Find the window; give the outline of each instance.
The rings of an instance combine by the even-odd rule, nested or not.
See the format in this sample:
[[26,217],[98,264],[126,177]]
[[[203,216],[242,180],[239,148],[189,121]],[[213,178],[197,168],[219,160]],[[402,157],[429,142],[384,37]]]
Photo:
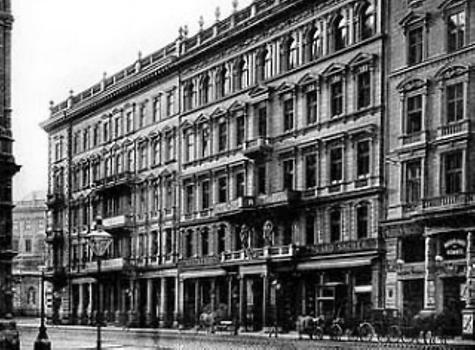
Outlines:
[[331,210],[330,215],[330,240],[332,243],[337,242],[341,240],[342,222],[341,222],[342,217],[340,208],[336,208]]
[[36,305],[36,291],[34,287],[30,287],[28,290],[27,295],[27,304],[32,305]]
[[94,125],[93,132],[93,146],[95,147],[99,145],[100,126],[100,124],[98,123]]
[[265,50],[264,63],[264,79],[269,79],[271,76],[272,78],[272,69],[273,71],[272,58],[270,52],[267,50]]
[[83,140],[82,138],[83,143],[82,150],[84,151],[88,150],[89,146],[89,129],[86,128],[83,132]]
[[235,198],[237,198],[244,197],[245,193],[245,177],[243,172],[241,172],[236,174],[235,181],[236,189],[235,194]]
[[174,158],[174,139],[173,134],[172,132],[168,132],[165,137],[165,161],[168,162],[172,161]]
[[400,252],[402,260],[408,263],[419,262],[423,262],[425,259],[425,254],[426,246],[424,237],[417,235],[419,236],[412,236],[404,237],[401,241],[401,250]]
[[306,93],[306,99],[307,125],[310,125],[316,123],[317,121],[318,104],[317,97],[317,91],[315,90],[311,90]]
[[108,143],[110,135],[109,132],[109,122],[105,121],[103,125],[103,141]]
[[117,138],[121,136],[121,120],[120,118],[116,118],[115,120],[114,118],[114,136]]
[[461,11],[450,15],[447,20],[448,21],[447,25],[448,35],[447,37],[448,41],[448,48],[449,52],[455,51],[465,46],[466,17],[464,11]]
[[173,191],[174,191],[173,187],[173,183],[171,179],[167,179],[166,181],[165,179],[165,202],[164,204],[165,208],[171,208],[174,206],[173,199]]
[[204,210],[209,209],[210,205],[210,182],[208,181],[203,181],[201,185],[201,206],[202,210]]
[[343,114],[343,83],[341,79],[334,79],[334,80],[330,85],[331,112],[331,116],[338,116],[342,114]]
[[294,126],[294,102],[293,98],[288,98],[284,100],[283,104],[284,124],[284,132],[287,132],[292,130]]
[[312,28],[314,29],[310,30],[307,36],[306,42],[305,49],[307,60],[307,61],[311,61],[316,59],[322,56],[323,52],[322,38],[320,30],[316,28]]
[[139,169],[145,169],[147,166],[147,146],[144,142],[143,144],[139,146]]
[[209,232],[207,228],[203,228],[201,231],[201,250],[202,256],[206,256],[209,255]]
[[297,66],[298,52],[297,42],[293,37],[289,37],[283,42],[281,58],[281,70],[284,71],[295,68]]
[[139,119],[139,128],[143,128],[146,124],[146,105],[145,103],[140,106]]
[[158,185],[156,183],[153,187],[153,210],[156,211],[160,210],[160,189]]
[[185,235],[185,256],[189,258],[191,258],[193,255],[193,231],[187,231]]
[[227,95],[230,91],[230,82],[231,78],[230,73],[227,68],[224,66],[218,71],[216,79],[216,98],[218,99],[223,97]]
[[127,170],[131,172],[135,171],[134,170],[134,152],[133,150],[129,150],[127,158],[128,163],[127,166]]
[[26,253],[30,253],[32,249],[32,244],[31,239],[25,239],[25,251]]
[[267,184],[266,177],[266,166],[264,165],[259,165],[257,169],[258,192],[259,196],[261,194],[266,194],[266,182]]
[[343,149],[342,147],[339,147],[331,149],[330,154],[330,179],[332,183],[337,182],[339,182],[343,180]]
[[155,122],[160,120],[161,118],[161,94],[154,99],[153,106],[153,121]]
[[306,188],[312,188],[316,187],[316,155],[314,154],[310,154],[305,157],[305,170],[306,184]]
[[422,131],[422,118],[423,114],[422,105],[422,95],[412,96],[407,98],[407,111],[406,115],[407,119],[406,132],[407,134],[411,134],[416,133]]
[[462,192],[462,186],[463,180],[462,178],[463,174],[463,170],[462,166],[463,162],[463,153],[460,151],[447,154],[444,157],[445,183],[445,194],[457,194]]
[[218,202],[221,203],[225,203],[227,200],[227,179],[225,176],[221,176],[223,177],[218,178]]
[[191,110],[193,107],[194,90],[194,86],[192,82],[188,82],[185,86],[184,93],[184,106],[185,110]]
[[367,204],[362,204],[356,207],[356,217],[357,235],[357,239],[363,239],[368,238],[369,224],[369,205]]
[[258,136],[261,137],[266,137],[267,135],[267,107],[265,102],[257,105],[255,110],[257,115],[258,121]]
[[209,129],[207,125],[203,125],[201,128],[201,157],[206,157],[210,155],[210,144],[209,140],[210,136],[209,133]]
[[218,151],[221,152],[225,151],[227,147],[227,125],[226,120],[223,120],[219,122],[218,127]]
[[421,160],[414,160],[406,163],[406,203],[418,203],[421,198]]
[[153,145],[153,165],[157,166],[158,165],[160,164],[160,142],[157,138],[157,140],[154,140]]
[[194,188],[192,184],[188,184],[185,188],[185,206],[186,214],[190,214],[193,213],[194,209]]
[[172,235],[172,229],[166,229],[165,232],[165,250],[167,255],[169,255],[173,253],[173,247],[172,240],[173,242]]
[[170,116],[174,114],[175,97],[175,93],[174,91],[170,91],[167,95],[167,105],[166,112],[167,116]]
[[77,154],[79,151],[79,134],[77,133],[75,133],[73,137],[73,153]]
[[203,105],[207,104],[209,101],[209,91],[210,83],[209,85],[210,79],[208,75],[206,75],[202,78],[201,82],[200,91],[200,104]]
[[292,159],[288,159],[283,162],[283,186],[284,190],[293,190],[294,184],[294,160]]
[[189,162],[193,160],[194,139],[194,135],[191,129],[188,129],[185,133],[185,162]]
[[305,219],[305,223],[306,245],[314,245],[315,243],[315,223],[316,217],[314,213],[307,213]]
[[409,30],[408,34],[408,64],[413,65],[422,62],[423,56],[423,27],[418,27]]
[[245,120],[243,115],[236,117],[235,122],[236,120],[236,146],[238,147],[243,145],[245,137]]
[[341,49],[345,48],[348,44],[348,33],[347,22],[345,18],[343,16],[339,15],[334,21],[333,27],[334,35],[334,47],[335,51],[341,50]]
[[133,115],[132,111],[130,111],[126,113],[126,132],[129,133],[133,131],[134,125],[133,119]]
[[117,154],[115,158],[116,168],[116,174],[121,174],[123,172],[122,155],[123,154]]
[[357,143],[357,177],[364,177],[369,175],[370,173],[370,141],[366,140],[367,141],[361,141]]
[[367,3],[361,8],[360,17],[360,36],[361,40],[363,40],[372,37],[375,31],[375,19],[374,8],[371,4]]
[[224,225],[220,225],[222,226],[219,226],[217,234],[218,236],[218,253],[221,253],[225,251],[226,233],[226,228]]
[[357,74],[357,84],[358,88],[357,93],[357,100],[358,106],[357,104],[358,109],[369,107],[371,103],[371,75],[369,71],[365,71]]
[[237,89],[244,89],[248,87],[249,85],[249,70],[247,60],[243,58],[238,64],[237,67],[237,78],[238,80]]
[[446,90],[447,108],[447,122],[449,123],[457,121],[464,119],[464,105],[465,103],[464,98],[463,83],[459,83],[447,86]]

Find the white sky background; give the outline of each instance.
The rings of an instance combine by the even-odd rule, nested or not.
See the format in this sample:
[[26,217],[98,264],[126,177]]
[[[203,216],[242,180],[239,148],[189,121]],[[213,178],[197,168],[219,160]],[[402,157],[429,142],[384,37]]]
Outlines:
[[[70,89],[80,92],[100,81],[104,71],[111,75],[136,61],[139,49],[145,56],[176,40],[179,26],[188,25],[191,36],[197,32],[199,15],[205,18],[205,28],[214,23],[216,6],[221,7],[221,20],[231,13],[232,6],[230,0],[12,0],[13,12],[15,19],[13,28],[12,81],[13,132],[15,140],[14,150],[17,161],[23,167],[14,179],[14,199],[19,200],[30,192],[47,189],[47,136],[38,124],[49,117],[49,101],[61,102],[67,98]],[[250,4],[251,0],[239,0],[239,10]]]

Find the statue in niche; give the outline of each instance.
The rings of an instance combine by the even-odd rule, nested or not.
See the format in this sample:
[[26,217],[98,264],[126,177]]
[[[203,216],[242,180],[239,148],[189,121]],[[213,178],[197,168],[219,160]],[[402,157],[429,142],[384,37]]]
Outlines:
[[274,244],[274,235],[275,237],[274,228],[274,224],[269,220],[268,220],[264,223],[263,228],[263,236],[264,246],[273,246]]
[[242,250],[243,250],[247,258],[251,259],[253,257],[253,253],[251,243],[251,241],[253,233],[253,229],[248,226],[246,225],[248,224],[242,224],[240,230],[240,238]]

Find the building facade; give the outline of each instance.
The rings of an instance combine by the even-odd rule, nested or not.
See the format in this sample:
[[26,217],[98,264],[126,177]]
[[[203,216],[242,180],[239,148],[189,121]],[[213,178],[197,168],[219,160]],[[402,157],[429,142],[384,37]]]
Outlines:
[[19,169],[15,162],[12,152],[12,146],[13,142],[11,128],[11,33],[13,18],[11,14],[10,0],[5,0],[0,2],[0,38],[1,43],[0,48],[0,103],[0,287],[0,318],[11,317],[12,313],[12,292],[11,261],[15,254],[12,248],[12,177]]
[[19,253],[14,259],[12,272],[15,283],[15,291],[13,301],[13,305],[16,315],[37,316],[40,314],[41,299],[41,267],[45,266],[46,258],[45,232],[46,224],[46,210],[47,208],[45,203],[46,193],[41,191],[37,191],[30,194],[20,201],[16,202],[13,211],[13,249]]
[[[366,318],[370,309],[384,306],[385,256],[378,223],[384,214],[383,151],[384,74],[383,27],[384,2],[380,0],[303,1],[260,0],[239,11],[236,3],[232,15],[190,37],[184,28],[175,42],[147,57],[139,57],[133,65],[51,108],[51,117],[42,125],[49,135],[48,236],[51,251],[50,274],[55,284],[55,315],[64,322],[88,324],[93,321],[98,301],[102,301],[108,322],[145,326],[196,326],[201,313],[214,311],[239,323],[243,330],[261,330],[277,324],[284,329],[292,328],[298,315],[323,315],[327,317]],[[97,266],[84,239],[97,215],[103,216],[103,228],[115,237],[104,263],[99,283],[95,275]]]
[[388,26],[391,34],[388,44],[388,110],[386,139],[388,200],[387,219],[383,226],[386,238],[388,267],[386,286],[386,306],[400,308],[408,320],[417,312],[430,313],[443,313],[453,326],[453,333],[461,334],[463,317],[464,333],[473,335],[473,310],[475,298],[474,271],[474,224],[473,219],[475,179],[473,175],[474,150],[472,137],[474,101],[475,28],[474,24],[475,6],[474,1],[390,1]]

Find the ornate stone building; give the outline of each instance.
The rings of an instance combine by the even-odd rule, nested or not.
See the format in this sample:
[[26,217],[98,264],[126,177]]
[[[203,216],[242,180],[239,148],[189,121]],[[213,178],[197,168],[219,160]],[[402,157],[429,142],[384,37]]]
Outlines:
[[11,14],[10,0],[0,1],[0,121],[0,318],[11,316],[12,310],[12,294],[11,261],[15,254],[12,248],[12,177],[19,169],[15,162],[12,152],[12,146],[13,142],[11,128],[11,33],[13,18]]
[[[190,36],[184,28],[176,41],[149,56],[139,58],[129,67],[57,105],[51,105],[51,116],[43,125],[49,136],[49,241],[51,245],[50,273],[55,283],[56,313],[64,321],[83,323],[92,322],[99,296],[104,303],[107,321],[147,326],[193,326],[202,312],[219,311],[226,319],[236,318],[243,329],[254,330],[265,329],[277,322],[283,328],[292,328],[297,315],[302,314],[364,318],[371,308],[384,306],[384,253],[378,225],[383,212],[383,62],[383,0],[296,1],[260,0],[239,11],[236,3],[232,15]],[[96,265],[84,240],[96,215],[102,215],[104,228],[114,236],[99,282],[95,278]]]
[[45,203],[46,193],[42,191],[37,191],[31,193],[20,201],[16,202],[13,211],[13,244],[14,250],[18,253],[13,262],[12,272],[15,283],[15,291],[13,301],[13,305],[16,315],[37,316],[40,314],[41,297],[41,272],[40,268],[45,265],[46,252],[45,239],[46,210],[47,208]]
[[462,313],[465,312],[464,332],[473,336],[473,316],[475,303],[474,264],[475,251],[473,210],[475,205],[474,158],[472,133],[474,108],[474,90],[473,67],[475,63],[475,29],[473,18],[475,14],[475,3],[471,1],[438,0],[432,1],[415,0],[411,1],[390,1],[388,28],[392,34],[388,45],[388,110],[386,128],[388,207],[384,230],[386,235],[388,268],[386,286],[386,306],[400,308],[408,319],[421,310],[427,313],[444,312],[454,328],[453,332],[459,334],[462,330]]

